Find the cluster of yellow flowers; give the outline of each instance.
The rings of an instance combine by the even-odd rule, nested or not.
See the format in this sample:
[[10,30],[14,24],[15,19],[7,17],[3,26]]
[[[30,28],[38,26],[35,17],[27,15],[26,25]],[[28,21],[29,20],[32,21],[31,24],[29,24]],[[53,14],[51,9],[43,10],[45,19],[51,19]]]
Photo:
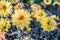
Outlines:
[[[41,23],[41,26],[43,28],[44,31],[51,31],[54,30],[58,28],[56,26],[57,26],[57,22],[54,19],[58,19],[58,17],[56,15],[52,15],[52,16],[47,16],[47,14],[44,12],[44,10],[36,8],[37,6],[34,5],[33,6],[35,6],[35,8],[34,7],[32,8],[33,12],[31,14],[33,18],[36,18],[38,22],[39,21]],[[37,10],[34,11],[33,9],[35,9],[36,8]]]
[[[41,9],[41,7],[38,5],[37,4],[33,4],[31,5],[32,12],[31,13],[28,10],[22,9],[22,6],[21,9],[19,9],[20,8],[20,5],[23,5],[23,4],[17,4],[16,7],[13,8],[16,8],[14,11],[16,13],[12,14],[11,18],[12,18],[11,21],[12,21],[13,25],[16,25],[17,26],[17,28],[19,28],[22,29],[26,27],[28,32],[32,29],[29,27],[30,22],[32,20],[32,17],[37,19],[38,22],[39,21],[41,23],[41,26],[43,28],[44,31],[51,31],[51,30],[54,30],[57,29],[56,25],[57,25],[57,22],[54,19],[57,19],[58,17],[55,16],[55,15],[52,15],[52,16],[47,16],[47,14],[44,12],[44,10]],[[4,18],[1,17],[8,17],[10,13],[11,14],[11,11],[12,11],[12,6],[11,6],[11,2],[8,2],[8,1],[0,1],[0,16],[1,18],[0,18],[0,32],[7,31],[9,27],[10,28],[11,25],[10,25],[10,20],[7,18],[4,19]],[[18,7],[17,9],[16,7]],[[50,2],[51,3],[51,2]],[[18,10],[17,10],[18,9]]]
[[11,25],[10,24],[10,20],[7,18],[1,18],[4,17],[8,17],[9,15],[10,14],[11,14],[12,9],[11,2],[10,2],[3,0],[5,1],[1,0],[0,3],[0,33],[5,32],[3,31],[8,31],[8,29],[9,29]]

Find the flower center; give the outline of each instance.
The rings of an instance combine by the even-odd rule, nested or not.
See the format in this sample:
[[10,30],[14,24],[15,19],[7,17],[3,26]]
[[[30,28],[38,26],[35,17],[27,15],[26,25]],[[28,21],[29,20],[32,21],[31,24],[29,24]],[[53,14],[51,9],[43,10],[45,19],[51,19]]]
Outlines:
[[19,19],[20,20],[24,20],[24,16],[20,16]]
[[42,11],[39,15],[39,16],[43,16]]
[[50,25],[50,22],[47,22],[48,25]]
[[6,9],[6,5],[3,5],[2,10],[3,8],[5,12]]

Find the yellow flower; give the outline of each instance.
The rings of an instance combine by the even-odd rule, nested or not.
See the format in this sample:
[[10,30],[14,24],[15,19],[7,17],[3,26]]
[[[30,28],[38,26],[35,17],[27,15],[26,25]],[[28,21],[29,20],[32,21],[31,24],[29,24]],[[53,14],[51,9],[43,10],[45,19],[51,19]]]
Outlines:
[[52,0],[44,0],[44,2],[43,0],[44,4],[49,5],[52,3]]
[[0,16],[4,16],[4,17],[9,16],[9,13],[10,15],[12,10],[11,7],[12,9],[11,2],[5,1],[4,1],[0,1]]
[[15,10],[15,14],[12,15],[12,20],[13,24],[22,29],[25,27],[29,27],[28,26],[30,23],[31,17],[30,13],[26,10],[22,9],[23,10],[18,9],[20,10]]
[[41,7],[40,6],[36,4],[32,4],[31,7],[33,11],[41,9]]
[[14,6],[15,11],[16,10],[21,9],[25,6],[24,5],[23,3],[18,3],[18,4]]
[[60,5],[60,3],[56,1],[56,2],[53,3],[53,6],[57,5],[55,4]]
[[40,18],[43,18],[47,16],[47,14],[43,11],[45,10],[38,10],[36,16],[36,17],[39,21]]
[[34,10],[31,14],[33,15],[31,16],[38,19],[36,20],[41,20],[39,19],[46,17],[48,15],[43,11],[45,10],[37,10],[35,12]]
[[9,29],[11,25],[10,24],[10,20],[6,19],[0,18],[0,33],[5,31],[9,31],[7,30]]
[[[49,17],[45,17],[47,18],[43,18],[41,21],[41,25],[42,23],[41,27],[42,27],[44,31],[52,31],[56,29],[57,29],[57,24],[56,22],[53,18]],[[42,20],[43,20],[43,21],[42,22]]]

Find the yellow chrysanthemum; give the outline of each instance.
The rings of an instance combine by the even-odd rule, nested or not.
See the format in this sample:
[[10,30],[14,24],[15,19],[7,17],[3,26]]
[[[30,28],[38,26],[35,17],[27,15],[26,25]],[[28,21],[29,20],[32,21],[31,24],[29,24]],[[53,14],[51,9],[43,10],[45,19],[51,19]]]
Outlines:
[[11,2],[5,1],[0,1],[0,16],[4,16],[5,17],[9,15],[10,14],[11,14],[12,9]]
[[32,4],[31,7],[33,11],[41,9],[41,7],[40,6],[36,4]]
[[25,6],[24,5],[23,3],[18,3],[18,4],[14,6],[15,11],[16,10],[21,9]]
[[60,5],[60,3],[56,1],[56,2],[53,3],[54,7],[57,3],[57,5]]
[[0,18],[0,33],[5,31],[9,31],[7,30],[9,29],[11,25],[10,24],[10,20],[6,19]]
[[44,2],[43,0],[44,4],[49,5],[52,3],[52,0],[44,0]]
[[37,20],[41,20],[39,19],[46,17],[48,15],[43,11],[45,10],[37,10],[32,12],[32,17],[37,18]]
[[25,26],[26,28],[30,23],[31,17],[30,13],[26,10],[22,9],[23,10],[18,9],[20,10],[15,10],[15,14],[12,15],[12,21],[15,26],[16,24],[16,26],[21,28],[22,30]]
[[[57,27],[56,25],[58,24],[56,22],[53,18],[49,17],[45,17],[47,18],[43,18],[41,21],[41,25],[42,23],[41,27],[42,27],[44,31],[52,31],[58,28]],[[42,22],[42,20],[43,20],[43,21]]]

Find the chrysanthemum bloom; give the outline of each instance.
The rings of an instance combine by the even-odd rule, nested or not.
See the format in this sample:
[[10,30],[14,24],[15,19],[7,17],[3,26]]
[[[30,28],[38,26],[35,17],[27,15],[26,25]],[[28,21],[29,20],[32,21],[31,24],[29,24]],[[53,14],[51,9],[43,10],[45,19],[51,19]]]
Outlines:
[[56,29],[57,29],[57,23],[56,22],[53,18],[49,17],[45,17],[47,18],[43,18],[41,21],[41,27],[42,27],[44,31],[52,31]]
[[25,6],[24,5],[23,3],[19,3],[15,5],[14,8],[16,10],[21,9]]
[[41,9],[40,5],[34,4],[32,4],[31,7],[33,11]]
[[49,5],[52,3],[52,0],[43,0],[44,4]]
[[0,16],[4,16],[5,17],[10,15],[8,14],[11,14],[12,9],[11,2],[5,1],[0,1]]
[[23,10],[18,9],[20,10],[15,10],[15,14],[12,15],[12,20],[13,24],[20,28],[20,29],[24,29],[23,28],[28,26],[30,23],[31,17],[30,13],[26,10],[22,9]]
[[37,18],[35,19],[40,20],[42,18],[46,17],[48,15],[43,11],[45,10],[37,10],[35,11],[34,11],[30,14],[32,14],[32,17]]
[[5,36],[6,32],[2,32],[0,35],[0,40],[6,40]]
[[53,3],[54,7],[56,5],[60,5],[60,3],[56,1],[56,2]]
[[10,27],[10,20],[6,19],[0,18],[0,33],[1,33],[5,31],[9,31],[8,30]]

